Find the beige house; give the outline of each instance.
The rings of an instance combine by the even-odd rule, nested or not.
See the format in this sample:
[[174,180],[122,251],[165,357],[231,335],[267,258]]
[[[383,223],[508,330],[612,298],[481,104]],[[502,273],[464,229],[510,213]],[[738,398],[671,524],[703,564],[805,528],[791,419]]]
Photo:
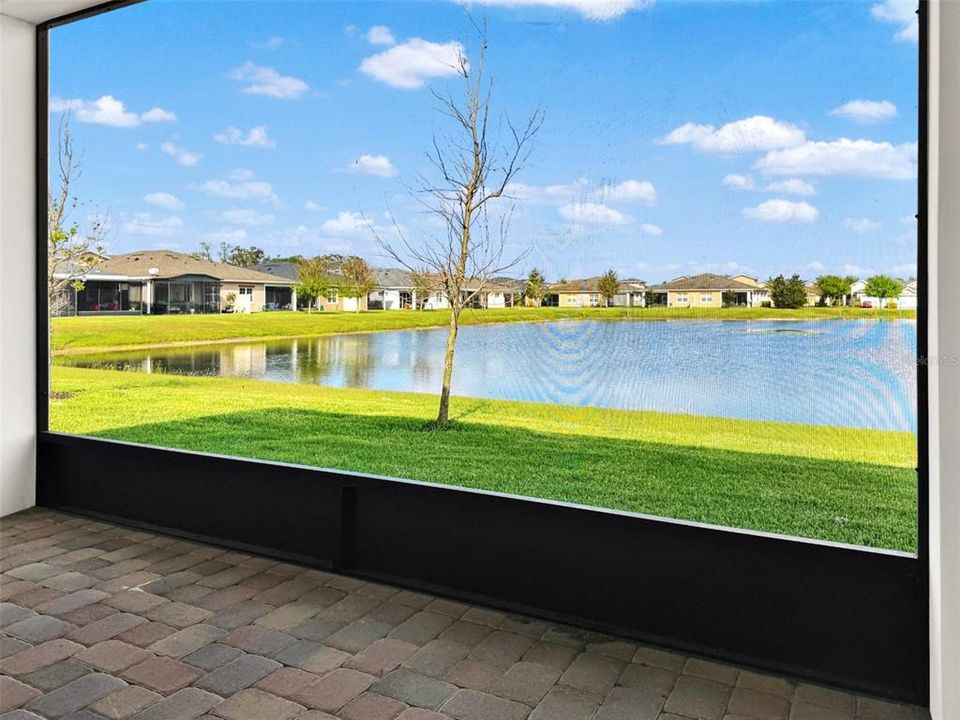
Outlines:
[[[599,290],[600,276],[547,285],[544,305],[570,308],[601,307],[605,305],[605,300]],[[642,281],[634,279],[629,279],[621,282],[617,293],[612,299],[612,306],[643,306],[646,287]]]
[[656,305],[671,307],[690,307],[717,308],[729,306],[756,307],[769,300],[769,294],[765,286],[754,278],[746,275],[728,276],[711,273],[703,273],[692,276],[680,276],[668,282],[649,288]]
[[81,290],[69,289],[66,314],[88,315],[99,314],[194,314],[227,312],[248,313],[296,307],[295,281],[248,268],[243,268],[167,250],[145,250],[108,257],[78,278],[84,284]]

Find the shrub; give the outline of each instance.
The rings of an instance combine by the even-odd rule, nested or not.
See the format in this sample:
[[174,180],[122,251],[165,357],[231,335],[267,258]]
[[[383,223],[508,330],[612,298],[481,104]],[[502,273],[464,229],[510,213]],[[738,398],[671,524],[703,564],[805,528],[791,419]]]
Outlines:
[[895,310],[899,307],[896,301],[891,300],[886,303],[886,308],[890,310]]

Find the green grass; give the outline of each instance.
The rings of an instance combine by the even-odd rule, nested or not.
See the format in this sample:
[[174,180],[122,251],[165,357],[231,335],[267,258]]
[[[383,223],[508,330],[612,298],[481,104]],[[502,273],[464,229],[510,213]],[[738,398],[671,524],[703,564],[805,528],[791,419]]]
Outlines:
[[[447,311],[374,311],[358,313],[334,312],[303,313],[286,311],[245,314],[162,316],[94,316],[57,318],[52,321],[52,342],[55,352],[62,354],[113,350],[121,347],[184,344],[254,338],[312,336],[343,333],[443,326],[449,321]],[[756,308],[686,309],[678,308],[599,308],[583,309],[519,307],[493,310],[466,310],[462,316],[463,324],[475,324],[572,319],[648,320],[685,319],[743,320],[758,319],[914,318],[916,311],[888,311],[854,308],[829,308],[807,307],[795,310]]]
[[427,395],[284,384],[237,378],[202,378],[55,367],[55,389],[68,396],[51,401],[51,426],[55,430],[171,447],[379,474],[558,500],[717,524],[913,552],[916,546],[915,437],[907,433],[461,398],[452,401],[453,428],[441,431],[423,429],[435,412],[436,398]]

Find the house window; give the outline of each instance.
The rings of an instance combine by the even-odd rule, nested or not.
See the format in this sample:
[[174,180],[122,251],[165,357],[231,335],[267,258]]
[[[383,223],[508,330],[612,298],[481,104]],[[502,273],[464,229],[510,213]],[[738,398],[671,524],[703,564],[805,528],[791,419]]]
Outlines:
[[688,301],[688,295],[684,293],[681,293],[677,295],[677,302],[680,303],[687,303]]
[[708,293],[703,293],[705,294],[701,294],[700,299],[701,304],[708,304],[712,303],[713,295]]
[[600,297],[598,293],[593,293],[589,295],[589,303],[591,306],[595,306],[599,305],[599,299]]
[[338,304],[338,293],[334,292],[326,295],[326,300],[327,304]]
[[239,295],[253,295],[253,287],[241,286],[239,289]]

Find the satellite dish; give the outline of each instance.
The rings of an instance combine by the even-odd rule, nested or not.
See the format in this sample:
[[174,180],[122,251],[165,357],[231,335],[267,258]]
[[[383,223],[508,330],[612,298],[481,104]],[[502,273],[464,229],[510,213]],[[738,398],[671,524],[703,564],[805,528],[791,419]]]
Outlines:
[[152,276],[157,276],[160,272],[159,268],[153,267],[148,269],[148,273]]

